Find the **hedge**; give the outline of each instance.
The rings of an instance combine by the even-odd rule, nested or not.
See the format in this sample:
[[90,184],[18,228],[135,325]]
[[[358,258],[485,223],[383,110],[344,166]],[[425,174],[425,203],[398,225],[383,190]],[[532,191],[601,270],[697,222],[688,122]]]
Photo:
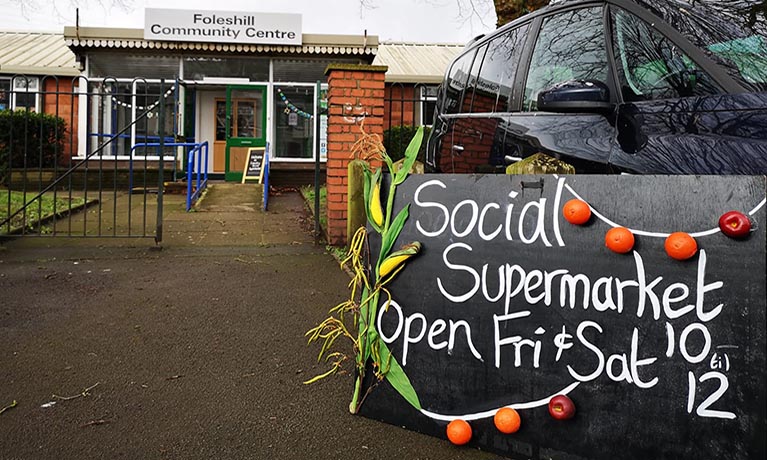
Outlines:
[[[417,126],[403,125],[399,126],[394,126],[384,131],[383,143],[389,156],[390,156],[394,162],[404,157],[404,153],[407,147],[414,136],[418,128]],[[424,130],[424,138],[417,157],[417,161],[424,162],[425,151],[427,142],[426,141],[429,135],[431,128],[425,125]]]
[[35,112],[27,110],[0,110],[0,184],[4,184],[9,168],[20,169],[26,165],[27,169],[50,168],[55,166],[57,159],[62,153],[65,146],[66,122],[61,118],[48,114]]

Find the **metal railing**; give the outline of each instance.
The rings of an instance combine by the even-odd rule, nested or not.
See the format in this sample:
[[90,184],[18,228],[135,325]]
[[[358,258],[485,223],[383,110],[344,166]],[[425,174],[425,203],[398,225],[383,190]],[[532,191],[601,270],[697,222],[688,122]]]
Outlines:
[[264,170],[262,186],[262,207],[263,211],[267,211],[268,209],[269,187],[270,153],[270,143],[267,142],[265,147],[264,158],[264,164],[263,166]]
[[[190,211],[193,205],[200,196],[203,190],[207,187],[208,177],[209,143],[206,141],[197,145],[188,152],[186,165],[187,183],[186,212]],[[195,160],[195,152],[197,156]]]
[[[156,135],[160,151],[165,151],[166,120],[174,121],[176,116],[166,117],[166,111],[174,110],[173,100],[168,97],[171,86],[161,80],[157,83],[135,78],[128,82],[113,79],[89,80],[84,77],[35,77],[13,76],[8,87],[0,87],[0,104],[4,97],[13,104],[0,105],[0,236],[141,237],[154,237],[158,244],[162,239],[163,187],[166,158],[143,159],[143,168],[134,168],[133,150],[128,148],[131,140]],[[142,174],[144,185],[157,184],[156,196],[145,188],[138,198],[132,187],[136,174]],[[19,91],[16,79],[34,79],[37,83]],[[124,157],[130,151],[129,171],[125,171]],[[19,101],[28,104],[19,108]]]
[[[419,126],[426,126],[426,137],[433,122],[433,116],[436,103],[436,85],[392,83],[387,87],[384,100],[384,130],[383,143],[390,156],[395,160],[402,158],[406,148]],[[423,154],[427,142],[423,142],[419,160],[423,162]]]

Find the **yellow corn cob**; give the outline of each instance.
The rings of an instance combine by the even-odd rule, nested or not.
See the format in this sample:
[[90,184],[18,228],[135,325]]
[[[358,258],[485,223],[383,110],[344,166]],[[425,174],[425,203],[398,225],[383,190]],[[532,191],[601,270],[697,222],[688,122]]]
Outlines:
[[380,227],[383,223],[384,219],[383,212],[381,204],[380,195],[380,184],[376,183],[373,189],[369,205],[370,215],[373,221],[376,225]]
[[379,269],[379,276],[382,278],[386,276],[392,272],[392,271],[406,260],[412,256],[410,255],[401,255],[397,256],[390,257],[384,260]]
[[400,250],[393,253],[386,258],[381,264],[379,268],[379,278],[383,279],[392,273],[408,259],[419,253],[421,246],[419,242],[414,242],[405,246]]

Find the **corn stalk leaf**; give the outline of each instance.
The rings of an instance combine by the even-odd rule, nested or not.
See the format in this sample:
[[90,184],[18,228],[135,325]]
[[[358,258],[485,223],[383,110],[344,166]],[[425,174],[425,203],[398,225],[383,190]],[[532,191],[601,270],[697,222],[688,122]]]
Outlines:
[[308,385],[318,381],[333,374],[337,372],[338,368],[334,367],[322,374],[316,376],[308,380],[303,382],[303,384]]
[[379,264],[388,256],[391,251],[391,249],[399,235],[409,215],[409,204],[407,204],[398,214],[393,221],[388,231],[382,235],[382,244],[379,259]]
[[406,178],[415,162],[423,140],[423,128],[422,126],[418,128],[416,133],[406,149],[405,154],[405,159],[401,167],[394,177],[394,184],[397,185],[401,184]]
[[388,365],[388,369],[385,373],[386,378],[395,390],[409,403],[415,408],[420,411],[421,407],[418,397],[409,379],[404,371],[383,341],[379,339],[379,351],[382,365]]

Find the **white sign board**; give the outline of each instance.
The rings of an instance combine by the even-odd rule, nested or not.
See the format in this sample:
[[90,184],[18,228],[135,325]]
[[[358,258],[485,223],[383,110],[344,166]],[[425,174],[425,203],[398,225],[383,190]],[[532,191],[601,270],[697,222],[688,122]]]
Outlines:
[[302,45],[302,18],[301,14],[259,13],[219,11],[188,10],[145,8],[145,17],[144,38],[152,40],[256,44]]
[[320,160],[327,160],[327,137],[328,119],[328,115],[320,115]]

